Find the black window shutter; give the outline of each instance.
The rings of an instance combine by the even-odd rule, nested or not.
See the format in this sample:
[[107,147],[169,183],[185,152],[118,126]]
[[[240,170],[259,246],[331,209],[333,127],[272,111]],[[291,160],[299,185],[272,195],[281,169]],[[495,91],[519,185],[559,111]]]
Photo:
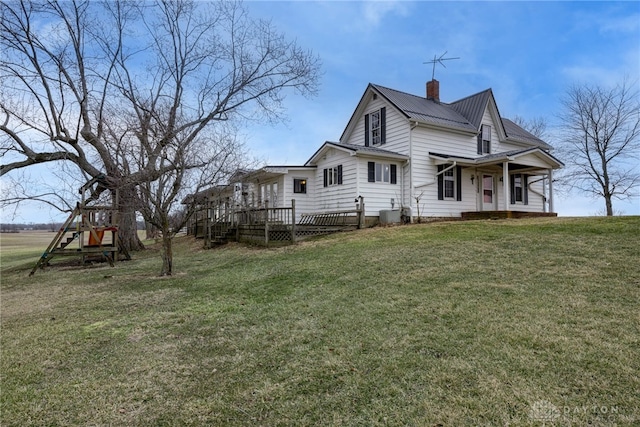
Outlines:
[[323,179],[324,187],[327,187],[328,185],[328,170],[325,168],[323,171]]
[[369,118],[369,114],[366,114],[365,117],[365,146],[368,147],[369,145],[369,137],[370,131]]
[[[438,200],[444,200],[444,181],[443,174],[441,173],[437,175],[438,195]],[[440,172],[444,169],[444,165],[438,165],[437,168],[438,172]]]
[[368,182],[375,182],[375,162],[368,162]]
[[526,205],[528,205],[528,175],[524,174],[522,175],[523,195],[523,203]]
[[456,168],[456,200],[461,202],[462,198],[462,168],[458,166]]
[[511,204],[515,204],[515,174],[514,176],[513,174],[509,176],[510,194],[510,200]]
[[343,178],[343,170],[342,165],[338,165],[337,169],[338,175],[337,180],[338,178],[338,184],[342,184]]
[[397,182],[397,165],[393,164],[391,164],[390,167],[390,183],[392,184],[396,184]]
[[380,126],[381,138],[380,143],[385,145],[386,141],[386,107],[382,107],[380,111],[380,119],[381,121]]
[[477,154],[483,154],[483,149],[482,132],[482,128],[479,134],[478,133],[477,142]]

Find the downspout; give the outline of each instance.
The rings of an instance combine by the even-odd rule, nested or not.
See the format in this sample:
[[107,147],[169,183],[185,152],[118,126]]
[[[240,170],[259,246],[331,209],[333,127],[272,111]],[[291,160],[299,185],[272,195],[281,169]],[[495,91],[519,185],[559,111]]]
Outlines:
[[436,177],[441,174],[457,166],[457,161],[453,161],[453,163],[452,164],[441,171],[436,173],[434,176],[434,180],[430,182],[425,183],[418,186],[417,187],[419,188],[424,187],[435,184],[437,181]]
[[[411,222],[413,222],[413,195],[414,191],[413,184],[413,173],[412,162],[413,158],[412,149],[412,131],[418,126],[418,122],[416,121],[410,126],[409,135],[409,159],[407,163],[409,168],[409,207],[411,211]],[[404,186],[403,184],[403,201],[404,199]]]
[[[528,190],[529,191],[542,197],[543,201],[543,212],[547,212],[546,208],[547,200],[546,194],[541,193],[538,191],[531,188],[531,185],[538,182],[543,181],[547,178],[543,177],[534,181],[528,182],[527,186]],[[543,187],[544,189],[544,184]]]
[[[451,165],[439,172],[435,175],[436,177],[441,174],[457,166],[457,161],[453,161],[453,162]],[[424,184],[426,185],[430,185],[434,183],[435,183],[435,179],[433,183]]]

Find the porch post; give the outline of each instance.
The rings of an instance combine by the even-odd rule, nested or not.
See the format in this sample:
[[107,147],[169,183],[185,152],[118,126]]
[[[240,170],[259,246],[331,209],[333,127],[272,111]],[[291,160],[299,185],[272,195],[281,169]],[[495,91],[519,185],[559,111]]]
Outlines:
[[553,213],[554,212],[555,212],[554,206],[553,185],[553,169],[548,169],[549,189],[549,212]]
[[507,211],[509,210],[510,197],[509,192],[509,164],[506,160],[503,164],[503,200],[504,210]]
[[546,180],[549,178],[544,176],[543,176],[542,180],[543,198],[543,212],[546,213],[547,211],[547,205],[548,201],[547,192],[547,185]]

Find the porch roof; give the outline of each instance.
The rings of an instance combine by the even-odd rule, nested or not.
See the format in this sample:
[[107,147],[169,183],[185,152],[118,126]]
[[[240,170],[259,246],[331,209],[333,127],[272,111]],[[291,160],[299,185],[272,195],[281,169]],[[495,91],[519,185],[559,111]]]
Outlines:
[[505,162],[522,164],[527,166],[532,162],[525,157],[530,156],[534,156],[542,161],[548,168],[555,169],[563,168],[564,164],[561,161],[546,151],[538,147],[534,147],[525,149],[490,154],[475,158],[466,157],[441,153],[429,152],[429,156],[433,159],[442,163],[448,163],[454,161],[463,167],[500,165]]
[[315,170],[317,166],[296,166],[274,165],[268,165],[256,170],[251,171],[247,173],[242,176],[241,181],[245,182],[249,180],[254,180],[259,181],[273,178],[290,173],[290,172],[301,171]]
[[375,147],[369,147],[351,144],[326,141],[311,157],[305,164],[307,166],[314,165],[323,152],[332,147],[350,153],[348,154],[357,156],[362,155],[402,160],[408,160],[409,156],[399,153]]

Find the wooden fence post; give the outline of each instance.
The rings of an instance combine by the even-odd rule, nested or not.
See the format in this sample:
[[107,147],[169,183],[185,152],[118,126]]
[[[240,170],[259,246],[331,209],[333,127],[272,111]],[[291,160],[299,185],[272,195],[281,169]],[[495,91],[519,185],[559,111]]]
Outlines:
[[296,224],[295,203],[295,199],[292,199],[291,204],[292,204],[291,217],[292,215],[291,222],[291,239],[292,243],[295,243],[296,239]]
[[268,246],[269,242],[269,222],[267,221],[265,221],[265,246]]
[[365,209],[364,200],[363,196],[359,196],[359,209],[360,211],[358,215],[358,227],[356,228],[360,229],[364,228],[365,224]]

